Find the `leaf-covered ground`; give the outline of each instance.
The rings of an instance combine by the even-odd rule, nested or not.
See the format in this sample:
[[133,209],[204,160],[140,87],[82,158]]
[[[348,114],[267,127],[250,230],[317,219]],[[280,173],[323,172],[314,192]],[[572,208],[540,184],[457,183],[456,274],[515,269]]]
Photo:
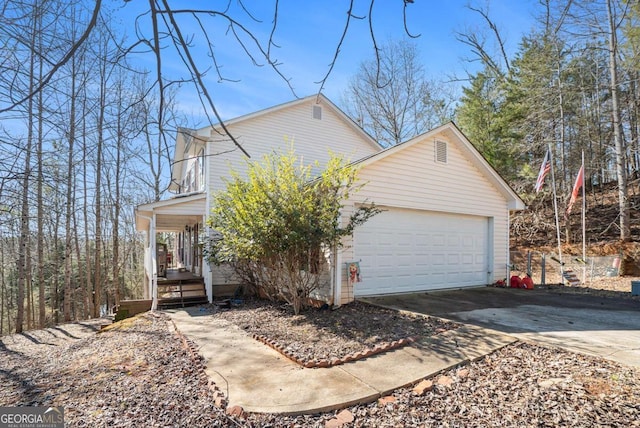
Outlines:
[[[68,426],[95,427],[169,426],[184,427],[246,426],[253,427],[327,427],[334,426],[381,427],[422,426],[473,427],[640,426],[640,374],[638,370],[609,361],[530,344],[518,343],[502,349],[480,360],[444,373],[416,388],[400,389],[378,401],[324,414],[295,416],[248,414],[239,417],[227,415],[226,409],[215,406],[215,394],[208,384],[201,360],[189,350],[167,316],[144,314],[96,334],[100,320],[3,337],[0,346],[0,406],[35,405],[63,405]],[[364,317],[376,316],[374,311]],[[323,347],[322,340],[314,346]]]

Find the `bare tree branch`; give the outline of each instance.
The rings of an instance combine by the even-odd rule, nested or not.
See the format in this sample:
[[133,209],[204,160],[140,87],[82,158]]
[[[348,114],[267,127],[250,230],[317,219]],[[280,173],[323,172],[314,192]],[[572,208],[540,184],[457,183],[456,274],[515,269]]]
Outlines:
[[42,90],[50,81],[59,69],[63,67],[75,54],[78,49],[82,46],[89,36],[91,32],[96,25],[100,11],[102,0],[97,0],[93,10],[92,17],[81,37],[74,43],[61,60],[52,66],[51,70],[40,80],[33,90],[19,100],[11,104],[7,107],[0,109],[0,114],[11,110],[20,105],[34,96]]
[[413,4],[413,0],[404,0],[403,13],[403,22],[405,33],[411,38],[417,38],[421,36],[421,34],[414,35],[409,31],[407,23],[407,7],[409,4]]
[[479,8],[475,8],[471,6],[468,6],[469,9],[476,12],[482,16],[494,34],[500,50],[507,72],[510,72],[510,62],[505,50],[505,44],[496,25],[493,21],[489,16],[487,11]]
[[192,76],[197,82],[199,89],[207,100],[210,107],[218,121],[220,126],[226,134],[232,141],[247,157],[251,157],[247,151],[246,151],[229,131],[223,121],[209,93],[207,88],[202,79],[202,75],[199,71],[197,66],[191,54],[188,44],[187,44],[168,4],[168,0],[161,0],[166,10],[165,12],[171,22],[173,31],[174,31],[178,42],[188,62],[186,64],[190,71]]
[[318,95],[321,93],[336,63],[343,43],[346,37],[348,30],[350,24],[351,18],[360,19],[363,18],[353,15],[353,8],[354,0],[351,0],[349,8],[347,12],[347,19],[341,36],[335,51],[334,54],[333,59],[330,64],[327,72],[323,78],[315,83],[320,84],[320,87],[318,91]]

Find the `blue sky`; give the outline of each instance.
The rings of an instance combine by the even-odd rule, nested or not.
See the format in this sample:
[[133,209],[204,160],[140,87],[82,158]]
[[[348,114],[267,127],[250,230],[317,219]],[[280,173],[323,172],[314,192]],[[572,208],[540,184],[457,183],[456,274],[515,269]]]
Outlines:
[[[514,53],[522,36],[532,28],[536,0],[470,0],[416,0],[407,7],[408,30],[421,36],[416,39],[422,62],[429,76],[438,81],[448,81],[455,77],[464,78],[468,71],[475,71],[478,65],[467,61],[473,56],[468,47],[456,39],[456,32],[489,33],[486,25],[478,14],[465,7],[469,3],[486,9],[500,30],[510,54]],[[316,93],[320,87],[317,83],[326,73],[343,30],[349,1],[345,0],[281,0],[277,29],[274,39],[279,46],[273,55],[282,63],[280,70],[289,79],[299,97]],[[292,100],[294,96],[281,78],[266,66],[255,67],[242,48],[229,34],[223,19],[218,17],[202,20],[215,47],[216,58],[226,78],[239,81],[219,83],[216,73],[209,71],[205,80],[223,119],[228,119]],[[361,61],[373,58],[373,48],[367,19],[352,21],[338,60],[324,90],[324,94],[337,103]],[[378,0],[374,3],[373,16],[375,36],[378,42],[405,37],[402,14],[403,0]],[[238,8],[238,1],[232,0],[228,13],[252,31],[265,44],[270,32],[273,15],[273,1],[243,0],[245,5],[260,22],[256,22]],[[202,49],[204,42],[195,20],[182,21],[187,34],[193,34],[194,49],[198,54],[199,67],[203,70],[213,64]],[[184,114],[196,118],[201,117],[201,108],[195,93],[187,88],[182,88],[179,99],[180,108]],[[167,46],[165,58],[165,72],[169,75],[178,76],[183,74],[184,67]],[[212,1],[171,2],[172,7],[211,8]],[[144,7],[146,2],[128,2],[122,9],[121,16],[134,17],[137,13],[136,7]],[[354,14],[361,16],[368,16],[370,0],[355,0]],[[153,68],[152,58],[140,56],[135,61],[145,68]],[[149,27],[141,20],[143,32],[149,34]]]

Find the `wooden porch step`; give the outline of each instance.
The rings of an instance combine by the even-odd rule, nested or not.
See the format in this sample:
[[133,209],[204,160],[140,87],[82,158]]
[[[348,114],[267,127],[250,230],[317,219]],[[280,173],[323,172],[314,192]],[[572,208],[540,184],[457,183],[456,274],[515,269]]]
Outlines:
[[178,297],[172,298],[163,298],[158,300],[158,305],[160,309],[166,309],[182,307],[195,306],[209,303],[208,298],[205,296],[184,297],[182,298]]
[[191,291],[204,289],[204,285],[203,281],[198,283],[193,283],[179,284],[181,283],[173,284],[158,284],[158,292],[165,292],[177,290],[181,289],[184,291]]
[[194,277],[190,278],[181,278],[172,280],[158,281],[158,306],[165,309],[179,307],[193,306],[203,304],[207,304],[208,300],[204,282],[202,278]]
[[192,278],[172,279],[158,279],[158,286],[165,286],[181,284],[198,284],[203,283],[203,278],[199,277],[190,277]]

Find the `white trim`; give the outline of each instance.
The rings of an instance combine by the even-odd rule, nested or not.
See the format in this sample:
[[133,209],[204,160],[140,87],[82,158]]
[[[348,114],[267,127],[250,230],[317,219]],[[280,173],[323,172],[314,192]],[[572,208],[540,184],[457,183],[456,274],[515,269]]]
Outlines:
[[150,251],[152,264],[151,279],[151,289],[152,305],[151,310],[153,311],[157,310],[158,304],[157,274],[156,257],[156,230],[155,226],[156,222],[156,214],[154,213],[151,219],[151,223],[149,231],[150,239]]
[[[210,191],[206,191],[209,187],[211,175],[211,165],[209,162],[205,162],[205,175],[204,179],[205,197],[205,211],[203,215],[203,226],[205,235],[208,237],[212,237],[212,230],[209,226],[206,221],[210,213],[212,206],[212,200],[213,196]],[[213,303],[214,296],[213,295],[213,266],[208,262],[205,263],[203,256],[203,265],[206,265],[206,276],[203,268],[203,276],[204,277],[206,293],[210,303]],[[205,144],[205,158],[208,159],[211,152],[212,144]]]
[[487,246],[486,250],[487,276],[486,274],[487,280],[486,284],[488,285],[494,283],[495,257],[495,217],[491,216],[487,218]]
[[[205,289],[209,303],[213,303],[213,290],[212,267],[205,257],[202,253],[202,266],[201,268],[202,272],[202,276],[204,280],[205,285]],[[206,223],[207,216],[203,215],[202,225],[204,234],[208,237],[210,236],[210,229]]]
[[202,191],[198,191],[190,194],[184,194],[167,199],[145,204],[137,205],[137,211],[150,211],[155,209],[173,205],[177,205],[190,202],[196,201],[202,199],[206,199],[206,192]]

